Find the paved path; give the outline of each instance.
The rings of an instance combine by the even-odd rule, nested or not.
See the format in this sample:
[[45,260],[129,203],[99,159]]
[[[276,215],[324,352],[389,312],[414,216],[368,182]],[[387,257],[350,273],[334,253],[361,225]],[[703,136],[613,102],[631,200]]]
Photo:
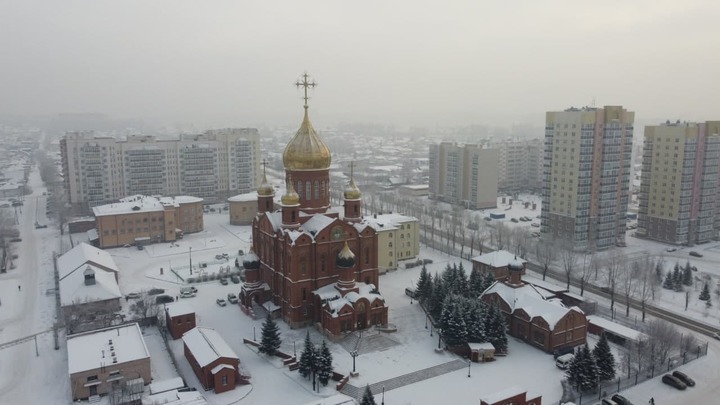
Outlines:
[[[457,359],[452,361],[396,377],[375,383],[370,385],[370,389],[374,395],[382,392],[382,390],[388,391],[418,382],[465,368],[468,363],[463,360]],[[360,399],[364,393],[365,387],[357,387],[348,383],[341,390],[342,393],[355,398]]]

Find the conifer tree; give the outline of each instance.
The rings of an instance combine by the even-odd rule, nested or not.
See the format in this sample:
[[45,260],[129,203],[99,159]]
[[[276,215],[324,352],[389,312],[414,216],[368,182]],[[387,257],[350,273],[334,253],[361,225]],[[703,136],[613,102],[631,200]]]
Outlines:
[[682,273],[681,273],[679,264],[676,263],[676,264],[673,270],[673,289],[677,292],[681,291],[683,290],[682,285]]
[[484,291],[495,283],[495,278],[492,272],[486,272],[484,276],[484,286],[483,291]]
[[454,313],[458,305],[458,296],[450,294],[448,294],[443,302],[441,315],[439,321],[439,327],[444,330],[448,328],[449,323],[454,315]]
[[582,370],[583,368],[581,387],[585,391],[594,389],[597,387],[598,379],[598,368],[590,350],[586,342],[581,351],[583,353],[583,357]]
[[705,283],[701,292],[699,296],[699,300],[705,301],[709,301],[710,300],[710,296],[709,287],[707,283]]
[[455,293],[462,296],[467,296],[468,292],[468,281],[466,273],[461,261],[457,269],[455,283]]
[[693,284],[693,280],[692,267],[689,261],[688,261],[683,269],[683,284],[687,286],[692,286]]
[[425,305],[429,298],[432,290],[432,281],[430,276],[425,265],[423,265],[420,274],[416,287],[416,297],[419,301],[421,305]]
[[607,381],[614,379],[616,373],[615,368],[615,358],[611,351],[605,333],[601,334],[600,339],[594,348],[592,353],[596,363],[600,380]]
[[483,343],[487,341],[484,324],[484,318],[486,313],[485,308],[486,306],[479,301],[470,301],[468,307],[465,318],[466,319],[467,333],[467,338],[468,342]]
[[669,269],[663,283],[663,288],[672,290],[673,288],[674,290],[674,284],[673,280],[672,273]]
[[485,318],[485,332],[488,342],[492,343],[498,353],[505,353],[507,350],[507,341],[505,320],[502,313],[497,305],[493,304],[490,307]]
[[376,405],[376,403],[374,399],[374,397],[369,387],[369,385],[366,385],[366,388],[364,392],[363,396],[361,400],[360,405]]
[[458,306],[455,304],[446,326],[442,329],[442,335],[443,339],[448,346],[458,346],[467,343],[467,328],[465,322]]
[[310,339],[309,331],[307,331],[305,340],[304,344],[304,348],[300,358],[299,365],[299,371],[302,376],[306,378],[312,374],[316,368],[316,350]]
[[274,321],[269,313],[268,314],[262,326],[261,339],[261,343],[259,349],[260,352],[268,355],[273,356],[279,348],[281,344],[280,334],[278,325]]
[[327,345],[325,341],[323,340],[320,350],[318,350],[316,354],[318,356],[316,360],[318,372],[319,383],[326,387],[329,381],[332,376],[333,371],[332,360],[332,356]]
[[469,278],[468,287],[468,298],[475,299],[479,298],[483,291],[485,290],[484,285],[484,281],[482,273],[478,269],[473,269],[470,274]]
[[445,287],[442,278],[436,273],[433,279],[432,289],[432,293],[431,297],[429,301],[430,312],[432,317],[437,321],[439,320],[442,313],[442,305],[446,295],[445,291]]

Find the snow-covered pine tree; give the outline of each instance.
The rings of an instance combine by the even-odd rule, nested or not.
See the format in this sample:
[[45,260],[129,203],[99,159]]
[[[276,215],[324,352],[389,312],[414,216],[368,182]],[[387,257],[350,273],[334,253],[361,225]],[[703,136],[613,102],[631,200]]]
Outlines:
[[459,297],[453,294],[448,294],[443,302],[441,315],[439,321],[439,327],[444,330],[448,328],[448,324],[451,320],[454,315],[455,310],[457,309]]
[[706,301],[710,300],[710,295],[708,283],[706,282],[704,285],[702,290],[698,298],[702,301]]
[[484,290],[484,285],[483,276],[481,272],[477,269],[473,269],[470,273],[468,285],[468,298],[477,299],[481,295]]
[[443,282],[442,277],[436,273],[433,279],[432,290],[432,294],[429,301],[429,309],[432,317],[437,321],[439,320],[442,313],[442,307],[444,299],[446,294],[445,290],[445,286]]
[[578,351],[574,356],[567,369],[565,372],[566,377],[570,385],[578,391],[581,387],[582,375],[583,355],[582,351]]
[[374,399],[374,397],[369,387],[369,385],[366,385],[366,388],[363,394],[363,396],[361,400],[360,405],[376,405],[376,403]]
[[430,276],[425,265],[423,264],[417,284],[416,289],[415,296],[422,305],[424,305],[430,297],[429,292],[432,291],[432,281]]
[[326,387],[329,381],[332,376],[333,371],[332,360],[332,355],[324,339],[320,348],[317,352],[318,357],[316,363],[317,363],[318,375],[319,383]]
[[672,290],[673,288],[674,290],[674,285],[672,273],[669,269],[668,271],[664,281],[662,285],[663,288]]
[[693,284],[693,280],[692,267],[689,261],[688,261],[683,269],[683,284],[687,286],[692,286]]
[[582,369],[581,380],[580,384],[583,391],[595,389],[597,387],[598,379],[598,369],[594,359],[587,344],[587,342],[581,350],[582,354]]
[[598,375],[600,376],[600,380],[607,381],[614,379],[616,373],[615,368],[616,368],[615,359],[608,343],[606,335],[603,333],[593,350],[592,354],[598,369]]
[[309,332],[307,330],[304,346],[303,352],[301,354],[299,364],[299,371],[302,376],[307,378],[311,375],[316,368],[316,350],[310,339]]
[[466,273],[461,261],[456,271],[455,290],[456,294],[463,296],[467,296],[468,292],[468,281]]
[[280,334],[278,325],[274,321],[269,313],[268,314],[262,326],[261,341],[259,351],[268,355],[273,356],[279,348],[281,344]]
[[483,287],[484,285],[483,291],[484,291],[492,285],[496,281],[493,273],[491,272],[486,272],[484,276]]
[[682,284],[682,271],[681,273],[680,267],[678,263],[677,262],[673,270],[673,288],[676,292],[679,291],[683,291]]
[[485,332],[488,342],[492,343],[498,353],[505,353],[507,350],[507,341],[505,320],[498,306],[493,304],[489,308],[486,312],[485,323]]
[[458,271],[456,262],[451,265],[449,263],[446,267],[445,271],[442,275],[442,281],[448,295],[451,294],[455,294],[457,289],[457,275]]
[[443,328],[442,333],[443,339],[448,346],[458,346],[467,343],[467,329],[461,312],[459,306],[453,304],[453,309],[451,314],[448,318],[447,325]]
[[487,341],[484,324],[485,308],[486,306],[480,301],[475,300],[469,302],[466,318],[467,334],[468,342],[483,343]]

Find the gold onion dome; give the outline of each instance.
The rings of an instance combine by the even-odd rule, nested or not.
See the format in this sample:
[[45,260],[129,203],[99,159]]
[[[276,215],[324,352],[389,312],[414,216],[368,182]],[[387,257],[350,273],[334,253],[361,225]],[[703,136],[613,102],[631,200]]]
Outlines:
[[361,193],[359,189],[356,185],[354,181],[355,180],[351,178],[350,182],[349,182],[344,191],[344,195],[345,199],[352,200],[356,200],[360,199],[361,195]]
[[263,178],[261,184],[257,190],[258,195],[261,196],[273,196],[274,194],[274,188],[269,183],[267,179],[265,174],[263,174]]
[[286,170],[314,170],[329,169],[331,162],[331,154],[329,149],[326,144],[322,141],[313,127],[308,117],[307,107],[306,106],[302,123],[297,132],[287,145],[283,154],[283,162]]
[[348,243],[345,241],[343,249],[339,252],[336,261],[336,266],[341,267],[348,268],[353,266],[355,262],[355,257],[354,253],[350,249]]
[[285,194],[281,198],[281,203],[286,206],[297,205],[300,203],[300,197],[293,187],[292,181],[288,181]]

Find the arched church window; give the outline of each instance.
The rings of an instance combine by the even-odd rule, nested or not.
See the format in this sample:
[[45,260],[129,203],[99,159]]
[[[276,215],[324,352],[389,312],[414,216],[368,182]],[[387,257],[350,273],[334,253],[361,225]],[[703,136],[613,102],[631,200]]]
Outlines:
[[321,181],[320,184],[320,194],[323,199],[325,196],[326,185],[325,181]]
[[319,183],[316,179],[314,182],[314,191],[315,199],[319,199],[320,197]]
[[297,192],[299,196],[302,196],[303,187],[303,183],[302,181],[298,181],[297,186]]
[[365,264],[369,264],[370,260],[370,250],[367,246],[365,249],[364,257],[365,255]]
[[320,258],[321,264],[321,272],[325,272],[326,266],[326,255],[324,254],[322,255],[321,256],[321,260]]
[[308,181],[306,181],[306,200],[310,200],[312,197],[311,183],[308,179]]

